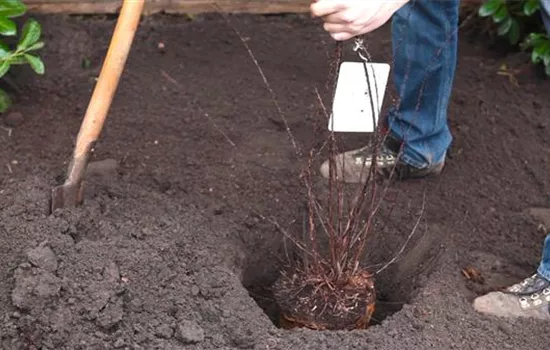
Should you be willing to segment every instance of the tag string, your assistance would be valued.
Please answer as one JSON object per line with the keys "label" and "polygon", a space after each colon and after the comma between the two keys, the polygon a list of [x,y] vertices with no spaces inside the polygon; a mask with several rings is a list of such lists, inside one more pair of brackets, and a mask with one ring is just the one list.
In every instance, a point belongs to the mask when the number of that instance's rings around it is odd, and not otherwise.
{"label": "tag string", "polygon": [[370,55],[367,50],[364,43],[364,39],[360,37],[356,37],[354,40],[354,47],[353,49],[364,62],[366,62],[370,61]]}
{"label": "tag string", "polygon": [[[367,85],[367,95],[369,98],[371,106],[373,127],[376,129],[376,117],[375,119],[376,110],[373,99],[373,89],[371,85],[371,81],[369,76],[367,63],[370,61],[370,55],[365,45],[363,38],[359,37],[355,37],[353,50],[356,52],[363,62]],[[378,91],[377,80],[375,74],[374,68],[371,66],[372,73],[374,76],[374,91],[376,96],[378,102]]]}

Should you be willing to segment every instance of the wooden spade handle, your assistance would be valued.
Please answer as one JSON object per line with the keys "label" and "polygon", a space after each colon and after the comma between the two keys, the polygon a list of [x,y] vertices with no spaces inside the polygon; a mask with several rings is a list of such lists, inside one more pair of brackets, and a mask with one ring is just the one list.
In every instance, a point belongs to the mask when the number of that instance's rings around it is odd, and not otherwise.
{"label": "wooden spade handle", "polygon": [[89,104],[77,138],[74,154],[74,158],[79,158],[89,152],[93,144],[98,138],[100,134],[124,68],[139,22],[144,5],[144,0],[124,0],[123,4],[110,44],[102,69]]}

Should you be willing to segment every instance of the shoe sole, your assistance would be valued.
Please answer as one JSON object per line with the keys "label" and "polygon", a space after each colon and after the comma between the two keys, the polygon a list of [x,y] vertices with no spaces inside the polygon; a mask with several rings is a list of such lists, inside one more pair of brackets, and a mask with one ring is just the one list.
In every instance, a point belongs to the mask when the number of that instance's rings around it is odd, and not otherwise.
{"label": "shoe sole", "polygon": [[[402,181],[410,179],[417,179],[426,178],[437,177],[441,175],[445,166],[445,162],[444,162],[428,170],[421,170],[415,173],[401,176],[396,172],[394,167],[382,169],[378,169],[377,173],[387,179],[390,177],[392,170],[395,179]],[[345,179],[341,180],[345,183],[353,184],[362,183],[366,182],[366,176],[362,176],[357,180],[350,180],[342,176]],[[321,171],[321,177],[328,181],[329,177],[325,175],[323,171]],[[363,173],[367,174],[368,170]]]}

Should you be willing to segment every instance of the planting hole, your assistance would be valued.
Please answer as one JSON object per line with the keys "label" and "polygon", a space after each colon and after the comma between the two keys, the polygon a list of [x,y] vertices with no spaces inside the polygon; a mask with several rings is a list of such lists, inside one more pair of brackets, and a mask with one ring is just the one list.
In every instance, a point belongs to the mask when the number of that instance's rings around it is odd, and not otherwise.
{"label": "planting hole", "polygon": [[[386,318],[393,315],[401,310],[404,304],[411,303],[413,298],[423,286],[437,262],[441,248],[438,238],[440,232],[438,227],[431,227],[411,241],[406,249],[397,261],[375,277],[374,284],[376,292],[375,310],[369,325],[374,326],[381,324]],[[283,328],[280,322],[280,311],[274,297],[272,287],[280,275],[281,268],[277,261],[284,261],[283,249],[274,249],[275,245],[271,244],[261,247],[256,246],[243,273],[242,283],[256,303],[266,314],[276,327]],[[365,266],[369,266],[368,261],[380,263],[388,261],[394,257],[401,245],[392,240],[388,240],[389,232],[385,232],[374,236],[370,244],[375,247],[366,258]]]}
{"label": "planting hole", "polygon": [[[405,276],[398,274],[391,274],[395,270],[392,268],[387,270],[375,280],[375,286],[377,295],[376,302],[376,308],[371,320],[370,326],[375,326],[380,324],[388,317],[400,311],[405,303],[409,303],[416,290],[418,290],[418,286],[414,284]],[[264,265],[256,263],[250,264],[244,273],[242,282],[244,287],[248,290],[250,296],[255,300],[257,304],[265,313],[276,327],[282,328],[280,321],[280,310],[274,298],[272,287],[280,274],[280,270],[272,263],[266,261]],[[403,276],[403,278],[392,279],[392,276]]]}

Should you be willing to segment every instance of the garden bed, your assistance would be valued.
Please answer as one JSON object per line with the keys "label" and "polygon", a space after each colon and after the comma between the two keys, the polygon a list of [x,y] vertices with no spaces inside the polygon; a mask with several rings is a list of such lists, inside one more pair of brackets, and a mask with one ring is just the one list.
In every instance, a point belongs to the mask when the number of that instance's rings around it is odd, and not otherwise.
{"label": "garden bed", "polygon": [[[371,238],[365,264],[377,267],[393,258],[403,246],[421,209],[423,193],[427,191],[427,205],[419,229],[395,264],[376,277],[378,303],[374,323],[366,331],[324,332],[279,329],[277,310],[269,290],[290,247],[274,224],[263,218],[273,218],[285,229],[300,230],[305,198],[298,176],[308,159],[297,156],[268,90],[240,40],[220,15],[197,16],[193,21],[177,16],[152,16],[144,19],[99,144],[95,147],[94,160],[115,159],[117,168],[96,166],[88,184],[85,206],[48,215],[49,190],[62,176],[115,23],[112,19],[71,16],[40,16],[44,28],[46,76],[38,77],[24,66],[12,71],[7,89],[15,96],[15,109],[5,117],[0,132],[0,282],[0,349],[346,349],[365,348],[390,349],[542,349],[550,340],[545,323],[530,320],[510,321],[476,314],[470,303],[476,296],[526,277],[536,269],[544,236],[538,226],[544,221],[545,210],[532,217],[529,209],[550,207],[550,142],[548,138],[550,107],[550,84],[533,73],[524,57],[501,58],[463,37],[450,117],[454,140],[451,158],[442,178],[393,184],[380,218],[384,223]],[[322,144],[324,121],[318,114],[316,90],[326,84],[333,44],[319,25],[307,16],[242,16],[230,17],[254,52],[274,90],[297,144],[305,149]],[[368,46],[377,61],[392,61],[388,27],[368,37]],[[515,81],[497,73],[502,64],[523,69]],[[484,277],[483,285],[466,279],[461,269],[474,268]],[[358,134],[345,139],[346,149],[364,144]]]}

